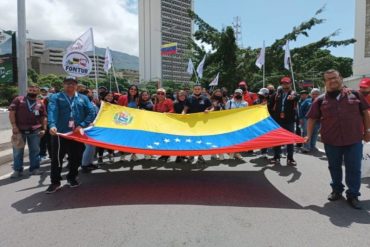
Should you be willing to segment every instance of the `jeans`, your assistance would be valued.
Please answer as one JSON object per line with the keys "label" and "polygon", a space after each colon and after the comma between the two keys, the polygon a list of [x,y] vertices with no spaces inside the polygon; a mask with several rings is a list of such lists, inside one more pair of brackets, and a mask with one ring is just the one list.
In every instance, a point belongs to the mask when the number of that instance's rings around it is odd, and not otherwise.
{"label": "jeans", "polygon": [[[302,120],[301,118],[301,123],[302,135],[303,137],[307,136],[307,124],[308,120],[307,118],[303,118]],[[306,149],[309,150],[311,150],[311,143],[309,142],[310,143],[306,143],[302,146]]]}
{"label": "jeans", "polygon": [[[22,137],[25,143],[27,143],[29,150],[29,156],[30,164],[29,171],[31,172],[36,169],[39,169],[40,165],[39,150],[41,149],[39,148],[40,140],[39,131],[35,131],[28,134],[24,134],[24,132],[22,133]],[[14,171],[23,171],[23,166],[24,148],[17,148],[13,147],[13,158],[14,162],[13,167]]]}
{"label": "jeans", "polygon": [[52,148],[51,171],[51,184],[59,184],[62,179],[61,174],[63,163],[64,156],[68,153],[69,168],[69,172],[67,175],[67,180],[72,180],[76,178],[78,174],[78,169],[81,164],[82,160],[82,156],[85,148],[85,144],[70,140],[57,136],[52,136]]}
{"label": "jeans", "polygon": [[316,149],[316,144],[319,132],[319,130],[321,126],[320,122],[317,121],[315,124],[313,131],[312,136],[310,140],[310,150],[312,150]]}
{"label": "jeans", "polygon": [[[295,123],[294,122],[292,123],[279,123],[280,126],[285,129],[293,133],[294,133],[294,127]],[[287,144],[287,158],[288,160],[292,160],[293,158],[294,147],[293,144],[289,144],[288,146]],[[274,154],[274,158],[276,159],[280,159],[281,157],[281,146],[278,146],[273,148]]]}
{"label": "jeans", "polygon": [[344,160],[345,172],[345,181],[348,188],[346,192],[347,197],[352,198],[356,198],[360,196],[361,174],[361,164],[363,153],[363,145],[361,141],[352,145],[344,146],[336,146],[325,144],[325,150],[329,165],[329,169],[332,181],[331,184],[332,190],[341,194],[344,190],[344,186],[342,183],[342,164]]}
{"label": "jeans", "polygon": [[91,145],[85,144],[85,149],[83,153],[82,161],[81,166],[87,166],[93,163],[95,153],[96,149],[96,147]]}

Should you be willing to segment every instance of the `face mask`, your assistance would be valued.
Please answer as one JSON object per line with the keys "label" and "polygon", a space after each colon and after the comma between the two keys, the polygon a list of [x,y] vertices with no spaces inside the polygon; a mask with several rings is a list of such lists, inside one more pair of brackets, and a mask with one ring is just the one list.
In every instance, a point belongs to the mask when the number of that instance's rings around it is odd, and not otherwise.
{"label": "face mask", "polygon": [[240,89],[244,90],[242,91],[245,92],[247,90],[245,86],[241,86]]}
{"label": "face mask", "polygon": [[242,99],[242,95],[236,95],[235,98],[239,100]]}
{"label": "face mask", "polygon": [[27,97],[32,98],[36,98],[37,96],[37,94],[33,93],[29,93],[28,92]]}
{"label": "face mask", "polygon": [[335,90],[337,91],[327,92],[328,96],[332,98],[336,98],[340,93],[340,90]]}

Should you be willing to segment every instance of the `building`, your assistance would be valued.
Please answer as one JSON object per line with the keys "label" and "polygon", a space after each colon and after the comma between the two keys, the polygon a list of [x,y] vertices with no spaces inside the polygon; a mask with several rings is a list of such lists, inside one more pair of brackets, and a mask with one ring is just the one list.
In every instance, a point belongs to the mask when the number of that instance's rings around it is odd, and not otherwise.
{"label": "building", "polygon": [[106,77],[106,73],[104,70],[104,66],[105,58],[104,56],[100,56],[96,55],[96,60],[92,54],[91,56],[89,52],[88,55],[92,62],[92,69],[89,75],[89,78],[94,79],[95,79],[95,61],[97,61],[96,65],[97,67],[97,77],[98,79],[102,79]]}
{"label": "building", "polygon": [[117,71],[115,74],[117,78],[127,79],[130,84],[137,84],[138,81],[139,83],[139,75],[138,71],[134,70],[127,69],[124,69]]}
{"label": "building", "polygon": [[356,0],[355,17],[355,38],[357,41],[354,46],[353,76],[345,79],[345,84],[350,87],[356,89],[361,78],[366,77],[370,77],[370,0]]}
{"label": "building", "polygon": [[[139,55],[140,63],[139,67],[140,81],[144,81],[169,80],[181,83],[189,81],[190,77],[186,72],[188,57],[188,43],[192,36],[192,21],[188,14],[188,10],[193,8],[193,0],[153,0],[149,1],[143,0],[139,0]],[[162,57],[160,51],[163,44],[171,43],[177,41],[177,54]]]}

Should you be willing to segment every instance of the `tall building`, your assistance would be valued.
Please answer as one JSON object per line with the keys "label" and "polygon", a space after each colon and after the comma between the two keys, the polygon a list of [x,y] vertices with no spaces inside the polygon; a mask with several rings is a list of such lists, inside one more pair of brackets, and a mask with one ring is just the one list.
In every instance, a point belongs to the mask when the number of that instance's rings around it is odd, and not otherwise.
{"label": "tall building", "polygon": [[[190,77],[186,72],[188,57],[188,45],[192,35],[192,21],[188,14],[188,10],[193,8],[193,0],[139,0],[139,52],[140,66],[139,70],[140,76],[140,81],[167,80],[183,83],[188,81]],[[161,56],[161,45],[173,42],[177,42],[177,54],[165,56]]]}
{"label": "tall building", "polygon": [[[88,55],[92,62],[92,69],[89,75],[89,78],[94,79],[95,77],[95,62],[96,62],[97,74],[97,78],[100,79],[104,78],[106,76],[106,72],[104,70],[105,57],[104,56],[100,56],[96,55],[96,61],[95,59],[93,55]],[[90,53],[91,52],[87,53],[90,54]]]}
{"label": "tall building", "polygon": [[355,38],[357,41],[354,45],[354,53],[353,72],[353,76],[345,79],[345,83],[352,88],[357,88],[358,84],[362,77],[370,77],[370,0],[356,0],[355,17]]}

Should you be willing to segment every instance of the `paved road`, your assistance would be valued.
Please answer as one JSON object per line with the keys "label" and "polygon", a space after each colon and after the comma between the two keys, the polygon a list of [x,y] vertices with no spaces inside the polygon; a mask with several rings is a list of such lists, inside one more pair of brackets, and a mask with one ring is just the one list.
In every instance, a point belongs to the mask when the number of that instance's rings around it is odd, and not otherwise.
{"label": "paved road", "polygon": [[[112,165],[107,165],[91,174],[80,174],[81,187],[73,189],[65,187],[56,194],[47,195],[43,192],[49,183],[48,163],[43,166],[44,175],[27,177],[21,180],[0,179],[0,246],[138,246],[142,247],[151,246],[330,246],[370,246],[370,179],[363,180],[362,195],[364,210],[358,211],[349,208],[345,201],[330,203],[325,199],[330,191],[328,184],[329,179],[325,157],[315,157],[299,154],[295,157],[299,163],[298,168],[267,165],[265,161],[254,157],[246,157],[247,163],[233,161],[211,162],[201,169],[187,165],[180,166],[174,163],[165,164],[154,161],[138,161],[131,167],[129,162],[118,162]],[[3,165],[0,172],[5,172],[10,169]]]}

